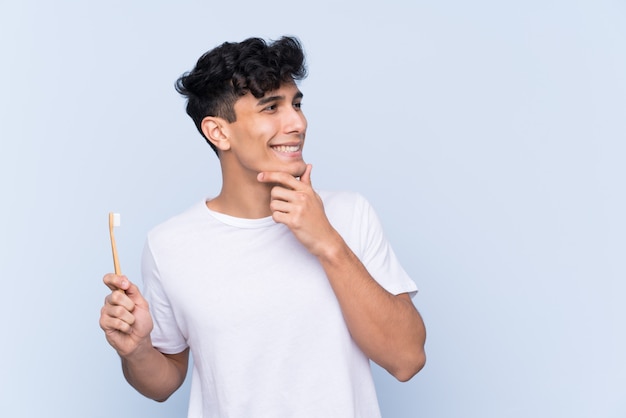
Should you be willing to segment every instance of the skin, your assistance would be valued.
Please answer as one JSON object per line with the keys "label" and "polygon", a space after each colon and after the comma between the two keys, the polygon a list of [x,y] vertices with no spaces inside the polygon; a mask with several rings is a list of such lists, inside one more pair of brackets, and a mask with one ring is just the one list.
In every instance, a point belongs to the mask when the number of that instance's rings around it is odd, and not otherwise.
{"label": "skin", "polygon": [[[206,203],[210,209],[233,216],[254,219],[271,215],[276,222],[285,224],[310,253],[316,256],[323,268],[338,300],[351,335],[365,354],[401,381],[410,380],[425,364],[424,346],[426,333],[423,321],[408,294],[392,295],[377,283],[327,219],[321,199],[313,189],[311,181],[312,166],[303,162],[302,153],[308,123],[301,109],[302,95],[294,83],[287,83],[259,100],[248,93],[235,103],[236,122],[230,123],[218,117],[206,117],[202,123],[203,134],[218,148],[223,180],[221,194]],[[100,324],[109,342],[120,355],[126,379],[143,395],[159,401],[167,399],[184,381],[188,364],[188,350],[174,355],[162,354],[151,346],[150,333],[153,327],[147,303],[136,286],[125,277],[108,274],[103,280],[112,292],[106,297],[101,313]]]}

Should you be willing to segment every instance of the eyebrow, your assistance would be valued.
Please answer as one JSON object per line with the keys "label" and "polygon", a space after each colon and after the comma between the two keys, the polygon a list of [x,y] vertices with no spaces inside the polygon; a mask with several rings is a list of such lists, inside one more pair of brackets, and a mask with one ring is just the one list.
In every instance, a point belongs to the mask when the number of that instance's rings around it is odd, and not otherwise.
{"label": "eyebrow", "polygon": [[[257,106],[261,106],[271,102],[283,100],[285,100],[285,96],[283,95],[273,95],[275,96],[270,96],[261,98],[257,103]],[[303,93],[299,91],[294,95],[294,99],[299,99],[303,97]]]}

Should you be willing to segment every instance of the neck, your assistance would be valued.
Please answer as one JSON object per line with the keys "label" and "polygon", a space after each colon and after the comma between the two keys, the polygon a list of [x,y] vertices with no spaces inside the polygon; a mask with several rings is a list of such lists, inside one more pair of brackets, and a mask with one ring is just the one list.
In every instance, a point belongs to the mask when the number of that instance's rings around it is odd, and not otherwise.
{"label": "neck", "polygon": [[218,196],[207,202],[207,207],[212,210],[217,212],[236,217],[250,219],[257,219],[270,216],[271,212],[269,205],[271,189],[272,186],[258,182],[255,173],[238,173],[234,175],[226,173],[222,169],[222,187]]}

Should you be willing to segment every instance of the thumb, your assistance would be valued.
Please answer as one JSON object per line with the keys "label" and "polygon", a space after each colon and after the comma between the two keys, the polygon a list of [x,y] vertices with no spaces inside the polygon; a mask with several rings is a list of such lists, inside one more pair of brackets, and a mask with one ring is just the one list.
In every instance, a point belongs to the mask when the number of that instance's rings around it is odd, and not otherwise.
{"label": "thumb", "polygon": [[307,164],[305,171],[301,176],[300,179],[300,181],[307,185],[311,186],[311,178],[312,164]]}
{"label": "thumb", "polygon": [[128,287],[125,291],[126,295],[137,305],[141,305],[142,306],[146,305],[146,302],[138,287],[138,286],[131,282],[129,282],[129,286]]}

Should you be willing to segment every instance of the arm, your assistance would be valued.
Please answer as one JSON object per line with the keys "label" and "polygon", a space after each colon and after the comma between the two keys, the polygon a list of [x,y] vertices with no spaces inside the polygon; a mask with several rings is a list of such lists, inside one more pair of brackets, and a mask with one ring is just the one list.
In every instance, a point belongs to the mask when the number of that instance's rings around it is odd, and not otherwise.
{"label": "arm", "polygon": [[425,327],[421,317],[407,294],[394,295],[388,292],[373,279],[363,265],[342,240],[334,246],[329,246],[322,256],[318,256],[338,300],[351,335],[366,355],[401,381],[407,381],[423,368],[425,362],[424,344],[425,340]]}
{"label": "arm", "polygon": [[109,274],[103,278],[105,284],[111,289],[111,293],[105,298],[105,303],[101,311],[100,324],[108,341],[118,353],[122,360],[122,368],[126,379],[135,389],[145,396],[158,401],[164,401],[179,388],[185,379],[188,362],[188,349],[178,354],[167,355],[160,352],[152,346],[150,335],[153,324],[148,308],[148,304],[139,291],[136,285],[132,284],[126,277]]}
{"label": "arm", "polygon": [[272,188],[270,207],[275,221],[286,224],[298,239],[321,263],[340,305],[347,325],[354,340],[366,355],[401,381],[407,381],[422,368],[425,362],[424,346],[426,333],[423,321],[407,294],[393,295],[388,292],[373,279],[365,267],[326,218],[321,198],[312,189],[310,179],[310,164],[299,181],[288,174],[275,172],[259,174],[259,181],[277,185]]}

